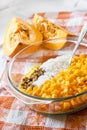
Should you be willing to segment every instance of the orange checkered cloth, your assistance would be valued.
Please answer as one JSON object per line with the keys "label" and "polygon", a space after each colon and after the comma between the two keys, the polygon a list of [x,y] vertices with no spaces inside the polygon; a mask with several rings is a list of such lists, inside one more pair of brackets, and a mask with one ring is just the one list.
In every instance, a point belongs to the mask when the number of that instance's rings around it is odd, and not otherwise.
{"label": "orange checkered cloth", "polygon": [[[63,116],[55,115],[46,115],[38,113],[30,109],[29,106],[28,106],[14,97],[1,85],[0,88],[0,130],[87,130],[87,109],[84,110],[79,112],[72,115],[61,115]],[[78,35],[80,30],[83,25],[83,24],[87,22],[87,13],[85,12],[52,12],[48,13],[47,12],[43,13],[40,13],[40,16],[41,15],[57,24],[62,26],[68,30],[72,31],[73,32]],[[87,51],[86,50],[82,50],[86,53],[87,55]],[[32,18],[32,17],[33,16],[29,17]]]}

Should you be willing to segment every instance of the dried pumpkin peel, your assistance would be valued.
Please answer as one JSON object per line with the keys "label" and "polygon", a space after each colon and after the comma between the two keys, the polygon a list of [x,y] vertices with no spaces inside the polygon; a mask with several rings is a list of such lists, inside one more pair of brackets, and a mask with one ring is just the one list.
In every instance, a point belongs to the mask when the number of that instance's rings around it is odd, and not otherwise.
{"label": "dried pumpkin peel", "polygon": [[[57,39],[55,40],[49,40],[49,42],[47,42],[44,44],[43,45],[48,48],[51,49],[55,50],[60,49],[65,45],[67,37],[70,36],[75,36],[75,34],[66,30],[65,29],[61,27],[56,25],[43,17],[37,14],[35,14],[33,18],[33,23],[36,28],[41,32],[43,36],[43,40],[53,39]],[[61,43],[61,39],[60,42],[57,38],[63,38],[64,40],[63,39]]]}
{"label": "dried pumpkin peel", "polygon": [[43,38],[42,35],[34,26],[19,18],[16,18],[12,19],[7,28],[4,39],[3,47],[4,53],[8,56],[12,57],[18,52],[25,47],[29,45],[35,44],[37,42],[42,41]]}

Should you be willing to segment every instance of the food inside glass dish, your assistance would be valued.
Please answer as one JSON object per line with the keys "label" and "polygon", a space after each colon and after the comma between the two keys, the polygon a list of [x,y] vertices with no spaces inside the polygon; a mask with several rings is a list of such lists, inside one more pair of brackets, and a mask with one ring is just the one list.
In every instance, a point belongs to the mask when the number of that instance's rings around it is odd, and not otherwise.
{"label": "food inside glass dish", "polygon": [[79,55],[81,56],[76,56],[74,57],[70,66],[68,66],[68,61],[70,57],[71,56],[62,56],[54,58],[52,58],[48,60],[42,64],[41,65],[39,64],[34,66],[22,79],[20,85],[20,90],[28,94],[30,94],[34,96],[38,96],[44,98],[58,98],[70,96],[78,94],[83,91],[87,90],[87,57],[83,55]]}
{"label": "food inside glass dish", "polygon": [[[34,66],[22,79],[20,85],[20,90],[27,94],[34,96],[38,96],[42,98],[62,98],[70,96],[74,96],[82,92],[87,91],[87,57],[83,55],[79,55],[81,56],[75,56],[72,60],[72,62],[70,66],[66,66],[69,64],[67,64],[70,57],[71,56],[62,56],[47,60],[47,61],[40,65],[39,64]],[[80,102],[82,103],[87,98],[85,95],[83,100],[83,97],[78,98],[78,100],[76,101],[72,100],[70,101],[64,102],[63,107],[68,109],[73,107]]]}

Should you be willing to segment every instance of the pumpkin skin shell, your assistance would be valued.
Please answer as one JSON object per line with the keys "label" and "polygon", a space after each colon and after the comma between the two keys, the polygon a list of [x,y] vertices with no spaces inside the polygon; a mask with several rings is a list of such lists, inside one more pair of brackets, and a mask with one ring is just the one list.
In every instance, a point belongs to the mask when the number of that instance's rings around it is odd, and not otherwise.
{"label": "pumpkin skin shell", "polygon": [[[56,25],[43,17],[37,14],[35,14],[33,18],[33,25],[41,32],[43,36],[43,40],[53,39],[57,39],[55,40],[51,40],[43,44],[43,46],[44,46],[50,49],[55,50],[61,49],[66,43],[66,38],[67,40],[68,36],[77,36],[75,34],[64,29],[63,27],[59,26]],[[61,42],[59,42],[59,39],[63,39],[61,38],[65,39]]]}
{"label": "pumpkin skin shell", "polygon": [[7,56],[12,57],[21,50],[26,47],[30,45],[35,44],[38,42],[42,41],[43,37],[42,35],[34,26],[19,18],[13,18],[10,22],[6,30],[4,38],[3,47],[4,52]]}

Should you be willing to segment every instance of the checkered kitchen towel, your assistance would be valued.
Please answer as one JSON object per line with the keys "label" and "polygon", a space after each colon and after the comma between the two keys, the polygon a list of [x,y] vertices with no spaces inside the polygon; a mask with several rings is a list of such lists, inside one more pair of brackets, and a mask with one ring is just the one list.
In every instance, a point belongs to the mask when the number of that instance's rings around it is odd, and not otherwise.
{"label": "checkered kitchen towel", "polygon": [[[7,90],[1,84],[0,89],[0,130],[87,130],[87,109],[84,110],[80,112],[76,113],[72,115],[61,115],[63,116],[55,115],[45,115],[35,112],[29,108],[30,107],[26,105],[22,102],[17,99],[7,92]],[[43,16],[48,19],[52,21],[56,24],[58,24],[71,31],[78,35],[79,31],[80,31],[83,24],[87,22],[87,13],[85,12],[58,12],[50,13],[44,12],[46,13],[39,13]],[[33,16],[29,17],[32,18],[32,17]],[[85,53],[87,53],[86,50]]]}

